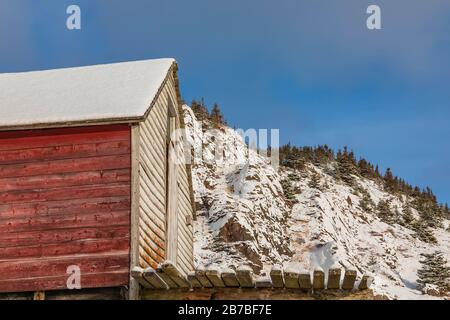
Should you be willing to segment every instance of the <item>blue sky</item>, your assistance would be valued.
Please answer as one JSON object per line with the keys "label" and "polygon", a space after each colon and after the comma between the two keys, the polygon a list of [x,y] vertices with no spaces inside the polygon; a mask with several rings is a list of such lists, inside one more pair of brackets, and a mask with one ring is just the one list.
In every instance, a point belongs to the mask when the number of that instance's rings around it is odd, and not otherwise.
{"label": "blue sky", "polygon": [[[26,71],[161,57],[175,57],[179,63],[182,94],[186,101],[203,96],[208,104],[219,102],[230,124],[243,128],[280,128],[282,141],[302,145],[328,144],[336,149],[347,145],[360,155],[384,168],[391,167],[395,173],[412,183],[422,186],[430,185],[442,202],[450,202],[450,126],[450,0],[408,1],[366,0],[250,0],[244,1],[178,0],[71,0],[0,0],[0,72]],[[366,27],[366,9],[370,3],[380,5],[382,14],[382,31],[369,31]],[[68,31],[65,26],[67,16],[66,9],[69,4],[78,4],[82,11],[82,31]]]}

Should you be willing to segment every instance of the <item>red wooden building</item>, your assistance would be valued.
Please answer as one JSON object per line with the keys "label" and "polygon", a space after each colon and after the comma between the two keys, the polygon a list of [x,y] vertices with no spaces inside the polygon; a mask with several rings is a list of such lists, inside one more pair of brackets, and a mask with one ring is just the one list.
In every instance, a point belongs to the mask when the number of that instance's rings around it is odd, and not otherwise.
{"label": "red wooden building", "polygon": [[183,127],[176,62],[170,58],[86,67],[0,75],[0,292],[46,292],[50,296],[54,290],[68,290],[72,275],[79,276],[81,289],[94,288],[126,288],[130,298],[137,298],[138,286],[130,275],[132,267],[154,268],[166,260],[172,261],[182,275],[193,269],[193,241],[191,221],[194,214],[189,166],[173,159],[183,157],[182,135],[173,133]]}

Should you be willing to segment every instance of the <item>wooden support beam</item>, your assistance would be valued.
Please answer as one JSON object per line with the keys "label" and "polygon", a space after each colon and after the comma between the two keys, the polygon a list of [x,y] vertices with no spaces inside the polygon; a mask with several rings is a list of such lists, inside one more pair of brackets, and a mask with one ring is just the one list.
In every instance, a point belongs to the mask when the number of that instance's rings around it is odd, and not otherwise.
{"label": "wooden support beam", "polygon": [[134,267],[130,272],[132,277],[142,286],[145,288],[150,289],[154,289],[153,285],[148,282],[143,276],[143,274],[144,270],[142,268],[138,267]]}
{"label": "wooden support beam", "polygon": [[204,267],[202,266],[196,270],[196,277],[203,287],[208,288],[212,288],[213,286],[209,280],[206,276]]}
{"label": "wooden support beam", "polygon": [[171,278],[177,285],[178,287],[183,288],[190,288],[190,285],[188,281],[177,268],[171,261],[167,260],[161,265],[161,267],[164,273],[168,274]]}
{"label": "wooden support beam", "polygon": [[240,285],[236,276],[236,272],[234,270],[230,269],[223,269],[222,272],[221,276],[224,283],[227,287],[239,287]]}
{"label": "wooden support beam", "polygon": [[345,273],[343,282],[342,287],[343,290],[353,290],[354,286],[356,280],[357,272],[356,270],[346,270]]}
{"label": "wooden support beam", "polygon": [[363,276],[360,282],[358,289],[361,290],[365,290],[369,289],[374,279],[371,276],[367,275],[363,275]]}
{"label": "wooden support beam", "polygon": [[285,287],[289,289],[295,289],[299,288],[299,270],[298,270],[294,267],[286,267],[284,270],[284,275]]}
{"label": "wooden support beam", "polygon": [[282,288],[284,287],[283,272],[282,268],[279,266],[273,266],[270,272],[270,275],[273,287],[276,288]]}
{"label": "wooden support beam", "polygon": [[143,271],[143,278],[148,282],[155,288],[153,289],[169,289],[169,287],[164,281],[153,268],[148,268]]}
{"label": "wooden support beam", "polygon": [[325,278],[324,271],[322,270],[323,269],[319,267],[315,269],[313,273],[313,289],[316,290],[323,290],[325,287]]}
{"label": "wooden support beam", "polygon": [[236,272],[236,275],[239,283],[242,288],[253,288],[255,284],[253,278],[253,273],[251,268],[247,266],[243,265],[242,265],[240,266],[239,266]]}
{"label": "wooden support beam", "polygon": [[138,124],[131,125],[131,196],[130,235],[130,275],[128,297],[129,300],[135,300],[139,299],[139,285],[140,283],[138,279],[134,278],[131,272],[133,268],[139,266],[139,244],[140,202],[140,174],[139,170],[140,156],[140,128]]}
{"label": "wooden support beam", "polygon": [[199,281],[196,276],[196,272],[194,271],[189,271],[187,277],[188,281],[190,282],[191,288],[201,288],[202,286],[200,282]]}
{"label": "wooden support beam", "polygon": [[205,270],[205,275],[215,288],[216,287],[222,288],[226,286],[225,285],[222,279],[219,269],[214,267],[210,267]]}
{"label": "wooden support beam", "polygon": [[312,286],[311,275],[309,271],[304,271],[302,270],[299,275],[299,283],[300,289],[304,290],[302,291],[307,291],[311,290]]}
{"label": "wooden support beam", "polygon": [[272,288],[272,281],[270,277],[266,276],[262,277],[258,277],[255,282],[255,287],[258,288]]}
{"label": "wooden support beam", "polygon": [[336,290],[340,289],[341,273],[341,268],[337,268],[335,267],[329,269],[328,274],[327,289],[332,290]]}
{"label": "wooden support beam", "polygon": [[145,300],[315,300],[320,300],[324,299],[329,300],[353,299],[358,300],[372,300],[375,298],[371,290],[357,291],[352,292],[336,290],[332,291],[323,290],[320,294],[315,295],[298,289],[253,288],[203,288],[195,290],[176,289],[170,290],[152,290],[142,289],[142,299]]}

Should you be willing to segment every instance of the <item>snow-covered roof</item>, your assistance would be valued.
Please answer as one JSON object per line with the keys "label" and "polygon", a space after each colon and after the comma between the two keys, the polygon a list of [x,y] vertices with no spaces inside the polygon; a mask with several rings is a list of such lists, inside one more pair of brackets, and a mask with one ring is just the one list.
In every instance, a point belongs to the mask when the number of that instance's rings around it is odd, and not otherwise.
{"label": "snow-covered roof", "polygon": [[109,121],[124,121],[142,118],[150,106],[158,92],[175,60],[171,59],[157,59],[81,67],[29,72],[0,74],[0,128],[7,128],[37,126],[50,126],[60,124],[90,122],[99,123]]}

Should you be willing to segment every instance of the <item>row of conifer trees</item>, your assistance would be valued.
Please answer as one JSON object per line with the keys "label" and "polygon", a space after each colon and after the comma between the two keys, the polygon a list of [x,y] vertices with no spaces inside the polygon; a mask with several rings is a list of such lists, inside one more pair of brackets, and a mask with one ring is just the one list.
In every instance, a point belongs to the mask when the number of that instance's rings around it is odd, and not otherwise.
{"label": "row of conifer trees", "polygon": [[[357,160],[353,152],[345,148],[336,153],[326,145],[314,147],[298,147],[287,144],[279,149],[281,165],[301,171],[305,169],[307,164],[311,163],[322,168],[324,172],[349,185],[361,196],[360,206],[364,211],[376,213],[384,221],[391,224],[398,223],[415,231],[421,240],[434,244],[436,240],[431,229],[442,226],[442,219],[450,217],[450,211],[447,204],[439,204],[436,197],[430,188],[421,189],[417,186],[413,186],[395,175],[389,167],[383,175],[380,171],[379,167],[362,158]],[[392,206],[390,200],[383,200],[375,205],[368,192],[360,187],[354,180],[358,176],[372,180],[382,185],[384,190],[392,195],[405,196],[409,201],[400,213],[398,208]],[[310,186],[320,188],[317,174],[313,174],[311,179]],[[418,211],[420,217],[415,217],[412,211],[412,207]]]}
{"label": "row of conifer trees", "polygon": [[210,111],[205,103],[203,98],[199,101],[194,99],[191,103],[191,107],[196,117],[197,121],[201,121],[204,125],[208,125],[208,128],[220,129],[222,127],[227,124],[219,105],[216,103],[214,103]]}

